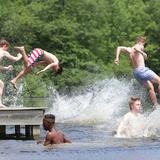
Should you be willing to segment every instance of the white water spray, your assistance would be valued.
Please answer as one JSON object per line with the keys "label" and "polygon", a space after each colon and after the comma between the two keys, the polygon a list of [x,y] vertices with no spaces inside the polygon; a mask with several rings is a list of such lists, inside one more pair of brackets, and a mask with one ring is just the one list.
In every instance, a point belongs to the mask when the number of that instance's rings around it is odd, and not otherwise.
{"label": "white water spray", "polygon": [[129,81],[125,79],[118,80],[118,79],[113,78],[111,79],[107,79],[96,83],[91,87],[87,88],[86,91],[80,94],[76,94],[75,96],[61,96],[56,93],[54,97],[53,105],[48,112],[56,115],[56,121],[59,122],[70,123],[78,125],[96,125],[98,130],[99,129],[107,130],[111,131],[115,130],[119,122],[123,115],[129,111],[128,101],[131,96],[140,96],[142,103],[142,111],[144,110],[146,111],[134,121],[128,130],[128,134],[125,138],[137,137],[141,137],[160,136],[160,123],[159,125],[160,110],[155,110],[152,114],[148,115],[148,111],[147,113],[146,110],[150,111],[152,107],[148,102],[148,98],[146,90],[141,86],[134,80]]}
{"label": "white water spray", "polygon": [[19,107],[23,107],[23,99],[22,95],[23,89],[23,84],[21,84],[23,83],[19,84],[18,88],[15,92],[15,90],[12,86],[7,88],[7,94],[9,94],[5,97],[4,98],[3,100],[4,104],[10,107],[14,107],[12,108]]}
{"label": "white water spray", "polygon": [[101,81],[99,81],[91,87],[85,90],[87,91],[80,94],[71,97],[67,96],[59,96],[57,93],[53,104],[54,105],[50,108],[49,112],[55,114],[57,118],[57,121],[61,121],[76,123],[98,123],[105,122],[110,123],[110,121],[115,120],[121,116],[126,112],[129,110],[128,105],[128,100],[130,96],[136,95],[141,97],[145,97],[145,92],[143,88],[135,87],[134,86],[134,81],[128,81],[125,79],[120,80],[113,78],[112,79],[108,79]]}

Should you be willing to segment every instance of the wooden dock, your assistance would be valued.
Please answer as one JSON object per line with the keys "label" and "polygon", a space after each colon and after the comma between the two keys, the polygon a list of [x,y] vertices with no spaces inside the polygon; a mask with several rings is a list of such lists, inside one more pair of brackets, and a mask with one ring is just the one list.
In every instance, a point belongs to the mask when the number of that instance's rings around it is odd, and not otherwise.
{"label": "wooden dock", "polygon": [[[22,107],[20,108],[0,108],[0,139],[38,139],[40,135],[40,126],[42,125],[42,121],[44,114],[46,108],[26,107]],[[10,133],[7,132],[12,132]]]}

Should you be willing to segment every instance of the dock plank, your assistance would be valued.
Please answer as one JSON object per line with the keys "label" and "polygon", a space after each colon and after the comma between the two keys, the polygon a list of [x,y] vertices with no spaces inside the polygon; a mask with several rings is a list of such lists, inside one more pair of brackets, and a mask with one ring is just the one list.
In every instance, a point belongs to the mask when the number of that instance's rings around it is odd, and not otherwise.
{"label": "dock plank", "polygon": [[42,123],[43,116],[46,108],[36,108],[26,107],[24,108],[6,108],[0,109],[0,125],[41,125]]}
{"label": "dock plank", "polygon": [[[12,108],[6,107],[8,108],[0,108],[0,139],[10,139],[14,138],[19,139],[23,138],[36,139],[39,137],[40,133],[40,126],[42,123],[42,121],[46,108],[32,107],[22,107]],[[15,133],[10,135],[9,136],[6,132],[6,126],[14,126],[15,128]],[[21,126],[24,126],[25,128],[25,135],[21,134]]]}

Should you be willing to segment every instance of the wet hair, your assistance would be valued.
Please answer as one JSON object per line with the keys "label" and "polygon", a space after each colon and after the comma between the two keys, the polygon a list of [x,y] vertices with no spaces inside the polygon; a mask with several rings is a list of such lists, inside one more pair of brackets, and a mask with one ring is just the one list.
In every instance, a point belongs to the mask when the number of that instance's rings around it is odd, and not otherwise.
{"label": "wet hair", "polygon": [[5,40],[1,40],[0,43],[0,47],[5,46],[3,45],[9,46],[9,42]]}
{"label": "wet hair", "polygon": [[62,74],[63,70],[62,66],[60,65],[62,64],[59,64],[59,68],[55,73],[56,75],[61,74]]}
{"label": "wet hair", "polygon": [[136,38],[136,43],[142,42],[143,44],[145,41],[145,37],[141,36],[140,36]]}
{"label": "wet hair", "polygon": [[50,131],[53,127],[55,123],[55,116],[52,114],[46,114],[45,116],[44,114],[43,123],[43,127],[47,132],[49,130]]}
{"label": "wet hair", "polygon": [[130,96],[129,105],[130,110],[132,110],[132,105],[133,105],[135,101],[140,101],[140,97],[134,96],[132,96],[131,98]]}

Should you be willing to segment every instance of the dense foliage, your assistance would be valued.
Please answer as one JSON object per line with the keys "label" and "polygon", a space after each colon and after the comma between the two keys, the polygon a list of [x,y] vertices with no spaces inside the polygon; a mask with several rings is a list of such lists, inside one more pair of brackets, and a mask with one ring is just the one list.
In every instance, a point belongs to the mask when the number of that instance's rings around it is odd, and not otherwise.
{"label": "dense foliage", "polygon": [[[113,62],[115,55],[116,47],[120,45],[129,46],[133,44],[136,37],[142,35],[147,38],[147,42],[145,50],[149,55],[149,58],[146,64],[156,72],[160,74],[160,58],[159,54],[160,34],[159,20],[160,6],[160,1],[156,0],[149,1],[145,0],[6,0],[5,1],[0,0],[0,31],[1,39],[6,39],[11,43],[10,53],[17,53],[13,49],[13,45],[24,45],[27,52],[28,52],[35,47],[39,47],[56,55],[60,60],[64,69],[63,75],[55,76],[50,70],[38,77],[35,75],[36,69],[34,69],[32,73],[24,78],[23,81],[25,85],[24,95],[29,96],[47,96],[47,86],[55,85],[53,86],[62,93],[79,89],[79,87],[90,84],[97,79],[106,77],[107,76],[131,76],[131,68],[127,56],[122,55],[121,59],[121,63],[119,67],[115,66]],[[23,62],[17,62],[14,64],[15,68],[15,72],[10,76],[11,78],[20,71]]]}

